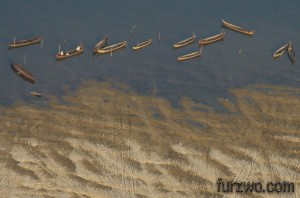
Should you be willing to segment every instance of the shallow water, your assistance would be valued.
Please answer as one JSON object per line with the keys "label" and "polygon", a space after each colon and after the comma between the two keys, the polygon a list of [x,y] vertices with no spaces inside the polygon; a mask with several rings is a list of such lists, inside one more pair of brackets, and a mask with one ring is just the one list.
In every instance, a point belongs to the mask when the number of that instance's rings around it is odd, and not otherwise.
{"label": "shallow water", "polygon": [[[241,2],[236,0],[230,0],[225,3],[218,1],[185,1],[175,0],[171,2],[151,1],[100,1],[92,0],[84,2],[76,0],[72,1],[52,1],[44,2],[34,0],[29,3],[13,0],[0,3],[2,15],[0,22],[3,26],[0,30],[0,92],[0,105],[9,104],[19,100],[29,102],[33,102],[37,100],[28,93],[33,90],[48,94],[63,95],[65,87],[74,90],[82,80],[88,79],[105,80],[115,80],[130,85],[133,89],[142,94],[162,96],[170,99],[175,106],[179,98],[183,96],[189,97],[196,101],[211,105],[222,111],[216,101],[217,97],[231,98],[228,92],[228,88],[245,86],[255,84],[267,84],[299,86],[299,72],[298,61],[292,66],[286,54],[275,61],[271,59],[275,50],[290,40],[294,43],[297,56],[297,48],[300,44],[299,32],[300,16],[298,9],[300,2],[292,1],[267,0],[262,2],[254,1]],[[194,32],[197,36],[196,40],[218,34],[221,30],[221,18],[246,28],[255,30],[255,35],[251,38],[224,28],[226,33],[224,41],[204,47],[202,57],[182,63],[177,63],[177,56],[197,50],[199,46],[195,43],[179,50],[172,50],[172,44],[188,37]],[[109,44],[117,43],[124,40],[128,40],[128,47],[110,55],[98,56],[92,56],[92,47],[105,35],[109,35]],[[43,47],[36,45],[7,51],[8,44],[16,35],[17,39],[31,38],[36,35],[40,35],[44,37]],[[84,54],[61,62],[55,62],[55,55],[59,45],[66,50],[77,46],[82,41],[85,47]],[[26,82],[11,71],[10,62],[22,63],[37,79],[35,86]],[[145,40],[149,37],[153,37],[153,43],[148,47],[136,52],[131,51],[131,47],[137,43]],[[133,34],[131,31],[135,24]],[[158,41],[159,32],[161,39]]]}

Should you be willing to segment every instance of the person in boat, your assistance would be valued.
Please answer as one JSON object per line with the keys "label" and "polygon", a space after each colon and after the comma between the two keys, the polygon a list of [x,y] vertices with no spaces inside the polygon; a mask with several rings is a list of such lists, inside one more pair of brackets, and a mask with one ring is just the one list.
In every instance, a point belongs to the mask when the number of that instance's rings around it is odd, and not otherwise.
{"label": "person in boat", "polygon": [[81,47],[79,46],[77,46],[76,50],[79,51],[80,51]]}
{"label": "person in boat", "polygon": [[58,54],[63,55],[64,55],[63,51],[59,51],[61,52]]}

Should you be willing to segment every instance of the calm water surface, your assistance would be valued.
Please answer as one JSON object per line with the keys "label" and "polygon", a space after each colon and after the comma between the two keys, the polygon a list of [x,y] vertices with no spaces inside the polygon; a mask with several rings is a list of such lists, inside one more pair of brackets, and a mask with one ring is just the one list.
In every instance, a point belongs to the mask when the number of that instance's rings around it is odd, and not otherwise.
{"label": "calm water surface", "polygon": [[[216,101],[217,97],[224,97],[231,98],[226,89],[231,88],[264,83],[279,85],[299,86],[300,72],[298,61],[294,66],[290,63],[287,54],[276,60],[272,60],[272,56],[275,50],[290,40],[294,43],[297,56],[300,43],[300,1],[288,0],[241,1],[235,0],[220,1],[214,0],[201,0],[189,1],[177,0],[169,1],[119,0],[111,1],[97,0],[81,1],[77,0],[69,1],[42,1],[38,0],[24,1],[10,0],[12,1],[1,1],[0,36],[0,105],[12,104],[16,101],[35,102],[39,99],[33,97],[28,93],[33,90],[48,94],[63,95],[65,86],[73,90],[79,85],[82,80],[95,79],[100,81],[113,80],[128,84],[141,94],[162,96],[167,98],[175,105],[180,97],[187,96],[196,101],[211,105],[221,110]],[[249,37],[224,28],[226,35],[224,41],[204,47],[202,57],[182,63],[177,63],[177,56],[197,50],[197,43],[178,50],[171,49],[173,43],[191,36],[194,31],[198,39],[221,33],[221,18],[246,28],[255,30],[254,37]],[[109,35],[109,44],[127,40],[128,47],[110,55],[98,56],[92,56],[92,47],[105,35]],[[55,62],[55,55],[59,45],[65,50],[76,47],[82,41],[85,47],[84,54],[61,62]],[[36,35],[42,35],[44,39],[42,48],[38,45],[8,50],[8,43],[12,41],[15,36],[19,39],[31,38]],[[37,78],[37,82],[34,86],[20,78],[12,71],[10,66],[11,62],[23,64]],[[154,38],[153,42],[149,47],[136,52],[132,51],[130,47],[150,37]],[[157,41],[159,32],[161,39]],[[135,29],[130,33],[135,24]]]}

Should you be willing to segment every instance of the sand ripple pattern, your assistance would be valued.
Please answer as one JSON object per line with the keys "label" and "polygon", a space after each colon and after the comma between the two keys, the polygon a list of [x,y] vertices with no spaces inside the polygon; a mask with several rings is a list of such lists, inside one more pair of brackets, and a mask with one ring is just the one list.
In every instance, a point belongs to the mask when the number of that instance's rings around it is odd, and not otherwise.
{"label": "sand ripple pattern", "polygon": [[52,95],[48,107],[29,106],[21,104],[11,107],[0,107],[0,197],[84,197],[122,197],[126,198],[187,197],[274,197],[274,194],[226,194],[217,192],[216,180],[221,177],[225,180],[254,181],[279,181],[283,180],[295,182],[296,190],[294,194],[276,194],[275,197],[299,197],[300,157],[300,110],[299,89],[282,87],[260,86],[230,90],[236,101],[220,98],[219,102],[228,110],[224,113],[215,112],[212,108],[183,97],[180,102],[181,109],[173,108],[164,98],[138,95],[127,87],[113,82],[102,83],[87,81],[82,84],[75,93],[69,93],[65,95],[63,104],[58,102]]}

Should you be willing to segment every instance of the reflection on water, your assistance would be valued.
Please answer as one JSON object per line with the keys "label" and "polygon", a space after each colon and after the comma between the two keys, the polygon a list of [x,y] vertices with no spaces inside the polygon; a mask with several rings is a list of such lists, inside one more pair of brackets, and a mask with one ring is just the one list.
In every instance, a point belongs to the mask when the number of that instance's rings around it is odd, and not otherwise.
{"label": "reflection on water", "polygon": [[[9,104],[16,100],[35,101],[29,93],[33,90],[51,94],[62,95],[64,86],[74,89],[83,79],[114,80],[128,84],[139,93],[167,97],[175,105],[181,96],[188,96],[194,100],[218,107],[216,98],[221,96],[230,97],[226,90],[231,87],[237,87],[252,84],[266,83],[297,86],[300,82],[293,80],[299,78],[298,64],[291,65],[288,57],[284,56],[276,60],[272,60],[272,55],[276,49],[289,40],[293,41],[295,48],[300,45],[298,32],[300,15],[297,9],[300,3],[290,4],[282,1],[244,2],[233,0],[227,1],[226,4],[215,1],[192,1],[188,3],[178,0],[172,2],[150,1],[100,1],[92,0],[83,3],[77,0],[72,3],[58,1],[44,2],[33,0],[30,4],[13,0],[0,3],[2,9],[0,36],[0,78],[1,104]],[[237,25],[256,30],[253,38],[225,29],[226,35],[223,42],[205,46],[201,58],[196,59],[181,63],[177,63],[177,57],[198,49],[197,42],[178,50],[172,50],[172,44],[188,37],[194,32],[197,36],[196,40],[214,35],[220,32],[222,18]],[[113,44],[127,39],[128,47],[113,53],[102,56],[92,56],[92,48],[105,35],[109,36],[108,44]],[[23,63],[24,54],[26,58],[25,66],[36,78],[38,82],[34,85],[30,84],[17,77],[10,70],[10,62]],[[81,42],[85,45],[85,49],[83,55],[59,62],[55,62],[55,54],[60,46],[65,49],[71,48]],[[44,39],[42,48],[38,45],[15,49],[7,50],[8,44],[15,37],[19,39],[31,38],[36,35],[42,35]],[[153,41],[150,46],[136,52],[132,52],[131,47],[136,44],[151,37]]]}

